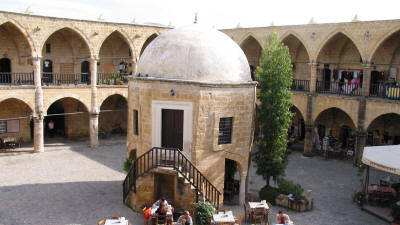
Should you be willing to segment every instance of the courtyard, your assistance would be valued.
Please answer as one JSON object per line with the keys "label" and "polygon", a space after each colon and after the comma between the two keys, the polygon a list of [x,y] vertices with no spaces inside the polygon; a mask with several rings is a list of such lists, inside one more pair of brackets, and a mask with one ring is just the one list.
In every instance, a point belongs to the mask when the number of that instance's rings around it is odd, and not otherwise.
{"label": "courtyard", "polygon": [[[124,216],[133,224],[143,224],[142,215],[132,212],[129,208],[122,204],[122,182],[125,176],[122,166],[126,152],[124,140],[118,142],[102,143],[98,149],[90,149],[87,144],[59,147],[48,147],[44,154],[23,154],[15,156],[0,156],[0,167],[2,171],[0,175],[0,194],[1,198],[0,211],[0,224],[4,225],[19,224],[94,224],[101,219],[110,216]],[[314,208],[311,212],[298,213],[274,206],[270,215],[270,221],[274,221],[277,211],[281,210],[289,214],[294,222],[299,225],[343,224],[350,225],[379,225],[385,223],[377,218],[360,210],[352,201],[351,197],[354,191],[360,188],[360,181],[361,177],[357,176],[357,169],[353,168],[350,161],[325,160],[317,157],[313,158],[304,158],[300,152],[293,152],[290,157],[290,162],[286,171],[287,178],[301,184],[305,190],[312,189],[314,198]],[[264,184],[263,180],[254,173],[255,169],[252,164],[249,180],[249,191],[253,196]],[[226,205],[225,209],[232,210],[234,214],[243,213],[243,207]]]}

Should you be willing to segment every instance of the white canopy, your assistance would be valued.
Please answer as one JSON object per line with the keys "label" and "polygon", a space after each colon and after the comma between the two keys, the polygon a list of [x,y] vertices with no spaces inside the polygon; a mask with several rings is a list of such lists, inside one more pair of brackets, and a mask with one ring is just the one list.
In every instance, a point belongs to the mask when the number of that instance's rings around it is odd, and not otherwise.
{"label": "white canopy", "polygon": [[400,145],[388,145],[384,146],[365,147],[363,153],[362,162],[367,165],[371,166],[383,171],[394,174],[400,175]]}

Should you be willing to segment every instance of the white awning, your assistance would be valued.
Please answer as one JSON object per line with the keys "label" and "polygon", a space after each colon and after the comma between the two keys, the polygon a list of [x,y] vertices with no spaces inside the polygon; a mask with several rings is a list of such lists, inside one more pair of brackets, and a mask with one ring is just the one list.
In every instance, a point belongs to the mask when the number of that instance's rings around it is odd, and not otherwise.
{"label": "white awning", "polygon": [[364,150],[362,160],[363,163],[370,166],[389,173],[400,175],[400,145],[386,145],[388,146],[383,146],[365,147]]}

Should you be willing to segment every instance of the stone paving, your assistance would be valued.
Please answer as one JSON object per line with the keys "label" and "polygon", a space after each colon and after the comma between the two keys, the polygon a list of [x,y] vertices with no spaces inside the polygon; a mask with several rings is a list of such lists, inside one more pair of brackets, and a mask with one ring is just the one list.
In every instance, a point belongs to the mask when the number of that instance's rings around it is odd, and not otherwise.
{"label": "stone paving", "polygon": [[[0,156],[0,225],[39,224],[47,225],[60,224],[95,224],[101,219],[108,216],[123,216],[129,219],[132,224],[143,224],[142,216],[132,211],[122,203],[122,181],[125,176],[122,166],[125,155],[125,142],[109,145],[103,144],[96,150],[83,146],[76,146],[51,151],[50,146],[45,153],[37,154],[22,154],[15,156]],[[287,178],[303,185],[304,189],[312,189],[314,197],[314,208],[311,212],[298,213],[274,206],[270,217],[272,222],[276,213],[280,209],[289,214],[296,225],[380,225],[386,223],[360,210],[350,199],[355,190],[360,188],[360,177],[349,161],[326,160],[317,157],[313,158],[305,158],[300,153],[294,152],[290,157],[290,163],[287,169]],[[251,170],[249,190],[253,195],[265,184],[260,177],[254,174],[254,166]],[[225,206],[227,210],[232,210],[234,214],[243,213],[243,208],[239,206]]]}

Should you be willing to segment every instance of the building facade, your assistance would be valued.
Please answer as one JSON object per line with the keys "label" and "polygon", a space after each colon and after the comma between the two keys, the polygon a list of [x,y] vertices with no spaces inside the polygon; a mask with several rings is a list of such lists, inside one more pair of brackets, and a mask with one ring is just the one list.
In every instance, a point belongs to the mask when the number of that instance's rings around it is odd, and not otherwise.
{"label": "building facade", "polygon": [[[159,34],[171,28],[164,27],[65,19],[5,12],[0,12],[0,120],[0,137],[13,137],[27,142],[33,140],[36,152],[42,152],[49,120],[54,120],[56,134],[69,137],[90,136],[92,147],[98,144],[97,134],[117,130],[127,131],[127,125],[123,121],[127,113],[127,104],[128,88],[124,74],[135,74],[136,63],[146,46]],[[387,144],[398,144],[400,135],[398,128],[400,123],[399,92],[398,86],[400,62],[399,44],[400,32],[400,20],[383,21],[355,22],[343,23],[227,29],[222,31],[238,43],[245,53],[253,71],[258,64],[262,47],[267,35],[274,31],[278,32],[284,44],[288,46],[292,59],[294,71],[293,99],[293,110],[296,114],[293,124],[305,143],[304,152],[310,152],[315,148],[316,138],[331,134],[341,142],[352,142],[347,138],[351,136],[358,154],[364,145]],[[110,112],[120,112],[112,117]]]}

